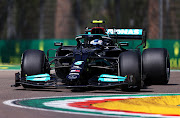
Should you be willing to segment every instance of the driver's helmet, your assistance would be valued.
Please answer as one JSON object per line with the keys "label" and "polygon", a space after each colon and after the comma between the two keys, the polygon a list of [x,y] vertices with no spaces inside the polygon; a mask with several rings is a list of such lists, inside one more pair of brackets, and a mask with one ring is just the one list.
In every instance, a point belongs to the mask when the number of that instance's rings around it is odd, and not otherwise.
{"label": "driver's helmet", "polygon": [[90,44],[95,45],[102,45],[103,43],[103,41],[99,39],[95,39],[91,41]]}

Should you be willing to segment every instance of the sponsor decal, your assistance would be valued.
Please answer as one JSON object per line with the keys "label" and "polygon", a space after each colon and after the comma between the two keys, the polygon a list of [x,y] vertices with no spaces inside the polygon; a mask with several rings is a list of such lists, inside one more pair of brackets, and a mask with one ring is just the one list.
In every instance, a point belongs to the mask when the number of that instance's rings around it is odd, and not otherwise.
{"label": "sponsor decal", "polygon": [[116,33],[120,35],[142,35],[143,30],[141,29],[107,29],[106,32],[108,34],[116,34]]}
{"label": "sponsor decal", "polygon": [[78,61],[73,64],[77,65],[83,65],[81,64],[85,61]]}
{"label": "sponsor decal", "polygon": [[79,74],[80,70],[72,70],[69,72],[78,72]]}
{"label": "sponsor decal", "polygon": [[69,75],[79,75],[79,73],[69,73]]}
{"label": "sponsor decal", "polygon": [[74,66],[70,69],[82,69],[82,68],[78,66]]}

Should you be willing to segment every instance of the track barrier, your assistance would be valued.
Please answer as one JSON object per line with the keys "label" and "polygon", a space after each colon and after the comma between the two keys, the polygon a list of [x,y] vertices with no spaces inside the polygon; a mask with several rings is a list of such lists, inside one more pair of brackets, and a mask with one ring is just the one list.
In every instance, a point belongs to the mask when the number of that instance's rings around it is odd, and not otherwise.
{"label": "track barrier", "polygon": [[[63,42],[63,45],[76,45],[76,43],[75,39],[45,39],[43,40],[36,39],[32,40],[0,40],[0,63],[3,64],[8,64],[12,65],[16,64],[20,64],[21,60],[21,56],[24,51],[28,49],[37,49],[45,51],[45,53],[46,53],[48,49],[53,48],[57,49],[59,47],[55,46],[54,47],[54,42]],[[165,48],[169,51],[171,68],[174,69],[180,69],[180,40],[162,40],[156,39],[158,40],[152,39],[154,40],[147,40],[146,48]],[[137,40],[125,40],[127,43],[127,41],[129,42],[129,46],[123,48],[130,48],[128,49],[134,48],[132,49],[136,48],[137,45],[141,43],[141,41]],[[55,51],[51,53],[50,52],[50,56],[54,56],[55,52]],[[141,45],[140,47],[140,51],[144,50]]]}

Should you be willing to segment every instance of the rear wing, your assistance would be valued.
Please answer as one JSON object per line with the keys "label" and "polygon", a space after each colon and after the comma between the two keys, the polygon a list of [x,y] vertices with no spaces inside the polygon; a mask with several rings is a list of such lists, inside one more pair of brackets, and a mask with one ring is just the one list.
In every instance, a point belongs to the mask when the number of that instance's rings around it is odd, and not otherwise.
{"label": "rear wing", "polygon": [[136,47],[140,47],[138,46],[143,45],[143,48],[147,47],[146,46],[146,31],[143,29],[106,29],[106,34],[109,35],[110,38],[112,38],[116,39],[116,43],[117,41],[117,39],[130,39],[142,40],[142,43]]}

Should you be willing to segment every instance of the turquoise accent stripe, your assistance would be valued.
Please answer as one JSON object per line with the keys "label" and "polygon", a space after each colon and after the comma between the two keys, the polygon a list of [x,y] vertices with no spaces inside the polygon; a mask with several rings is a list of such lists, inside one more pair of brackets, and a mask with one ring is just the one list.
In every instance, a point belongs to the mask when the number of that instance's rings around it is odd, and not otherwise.
{"label": "turquoise accent stripe", "polygon": [[124,80],[128,77],[117,76],[115,75],[103,74],[101,75],[100,76],[98,80],[98,81],[105,82],[115,82],[126,81]]}
{"label": "turquoise accent stripe", "polygon": [[122,79],[126,79],[126,77],[119,76],[106,74],[102,74],[101,76],[100,74],[100,78],[113,78]]}
{"label": "turquoise accent stripe", "polygon": [[116,82],[125,81],[125,78],[118,79],[108,78],[99,78],[98,81],[105,82]]}
{"label": "turquoise accent stripe", "polygon": [[37,75],[28,76],[27,75],[26,80],[33,81],[49,81],[50,79],[50,75],[48,74],[39,74]]}

